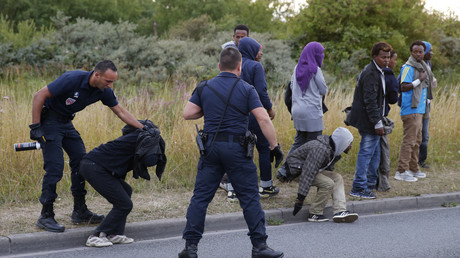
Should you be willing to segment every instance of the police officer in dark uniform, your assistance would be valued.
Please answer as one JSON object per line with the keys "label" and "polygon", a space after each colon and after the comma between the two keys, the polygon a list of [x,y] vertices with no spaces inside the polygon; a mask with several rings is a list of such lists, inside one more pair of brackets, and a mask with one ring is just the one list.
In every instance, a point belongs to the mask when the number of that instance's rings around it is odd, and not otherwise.
{"label": "police officer in dark uniform", "polygon": [[197,257],[197,246],[203,234],[207,207],[213,198],[223,175],[226,171],[233,185],[247,224],[251,241],[253,246],[252,257],[283,257],[283,253],[269,248],[266,243],[265,216],[261,206],[258,185],[257,169],[251,158],[246,157],[245,147],[240,143],[248,129],[248,116],[250,112],[255,116],[264,134],[269,142],[272,155],[278,163],[283,159],[283,154],[277,142],[273,125],[266,111],[262,106],[255,88],[240,79],[242,58],[240,52],[235,48],[229,47],[222,50],[220,55],[219,68],[221,72],[218,76],[206,82],[201,91],[197,88],[185,107],[183,115],[185,119],[197,119],[204,116],[204,126],[203,130],[207,137],[205,144],[206,148],[199,161],[193,197],[191,199],[186,216],[187,222],[182,236],[186,241],[184,250],[180,253],[178,257]]}
{"label": "police officer in dark uniform", "polygon": [[105,60],[98,63],[93,71],[88,72],[79,70],[66,72],[57,79],[34,94],[32,113],[32,123],[30,127],[30,139],[39,141],[43,146],[42,150],[44,161],[44,168],[46,172],[43,179],[42,190],[40,201],[43,206],[40,217],[37,222],[37,226],[50,232],[63,232],[65,227],[57,223],[54,218],[53,203],[57,197],[56,184],[62,178],[64,165],[63,148],[68,155],[70,160],[69,164],[71,168],[71,189],[74,200],[74,208],[71,219],[73,223],[100,223],[104,216],[95,214],[89,211],[85,203],[85,182],[82,176],[78,174],[80,161],[86,153],[85,147],[80,135],[73,125],[72,120],[76,113],[91,104],[100,100],[114,112],[123,122],[137,128],[144,127],[134,117],[119,104],[111,88],[117,77],[117,69],[111,60]]}

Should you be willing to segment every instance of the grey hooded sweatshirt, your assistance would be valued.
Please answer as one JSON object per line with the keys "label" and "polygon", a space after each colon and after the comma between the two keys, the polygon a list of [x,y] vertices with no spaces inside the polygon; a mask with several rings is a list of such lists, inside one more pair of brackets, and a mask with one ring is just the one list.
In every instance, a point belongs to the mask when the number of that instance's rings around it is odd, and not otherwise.
{"label": "grey hooded sweatshirt", "polygon": [[290,168],[290,172],[294,178],[300,175],[298,193],[305,196],[307,195],[314,179],[318,173],[335,164],[340,158],[341,153],[348,147],[353,140],[353,136],[347,128],[340,127],[335,130],[331,136],[325,135],[318,136],[316,140],[309,141],[291,153],[287,157],[287,162]]}

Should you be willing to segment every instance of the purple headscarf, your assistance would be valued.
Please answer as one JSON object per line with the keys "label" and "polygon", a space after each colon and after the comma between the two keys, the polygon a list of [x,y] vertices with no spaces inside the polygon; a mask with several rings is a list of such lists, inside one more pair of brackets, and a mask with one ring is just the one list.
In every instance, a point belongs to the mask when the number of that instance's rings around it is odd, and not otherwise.
{"label": "purple headscarf", "polygon": [[303,95],[305,93],[309,85],[311,79],[317,72],[319,66],[321,68],[324,57],[323,53],[325,48],[321,44],[317,42],[311,42],[306,45],[301,54],[297,65],[295,73],[296,73],[296,78],[297,82],[300,87]]}

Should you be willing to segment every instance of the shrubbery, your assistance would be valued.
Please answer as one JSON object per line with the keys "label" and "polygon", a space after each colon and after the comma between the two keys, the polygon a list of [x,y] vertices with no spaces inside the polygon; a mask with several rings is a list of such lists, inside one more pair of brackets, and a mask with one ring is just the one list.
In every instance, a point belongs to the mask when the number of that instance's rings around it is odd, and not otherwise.
{"label": "shrubbery", "polygon": [[[192,77],[200,79],[208,78],[218,74],[218,57],[223,43],[231,39],[232,31],[225,33],[207,30],[205,35],[194,33],[188,35],[183,33],[188,30],[190,24],[194,24],[200,28],[209,22],[206,17],[198,19],[193,23],[183,23],[183,27],[176,27],[172,32],[169,39],[159,39],[153,36],[147,37],[136,34],[136,25],[129,22],[122,22],[115,24],[107,22],[101,23],[88,19],[78,18],[75,23],[68,23],[69,18],[60,14],[53,19],[56,29],[44,35],[40,39],[18,48],[8,41],[0,43],[0,66],[4,68],[15,65],[24,64],[40,67],[58,67],[69,69],[83,69],[90,70],[99,61],[105,59],[111,59],[118,65],[122,82],[135,84],[152,82],[163,82],[172,76],[179,77]],[[262,61],[265,67],[268,83],[272,85],[281,85],[286,83],[295,64],[290,58],[290,49],[287,43],[281,40],[274,39],[268,34],[251,33],[264,47],[264,55]],[[190,41],[190,36],[199,36]],[[57,75],[63,71],[56,71]]]}

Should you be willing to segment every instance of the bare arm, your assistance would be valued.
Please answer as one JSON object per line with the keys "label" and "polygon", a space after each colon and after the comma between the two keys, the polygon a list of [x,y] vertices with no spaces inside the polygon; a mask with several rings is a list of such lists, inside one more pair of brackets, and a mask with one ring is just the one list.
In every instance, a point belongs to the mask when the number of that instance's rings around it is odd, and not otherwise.
{"label": "bare arm", "polygon": [[39,123],[40,123],[40,116],[42,109],[43,106],[46,99],[52,97],[52,96],[47,86],[45,86],[34,94],[33,100],[32,113],[32,124]]}
{"label": "bare arm", "polygon": [[120,105],[119,104],[110,108],[120,119],[121,120],[126,123],[126,124],[136,128],[143,128],[144,126],[130,113]]}
{"label": "bare arm", "polygon": [[266,110],[262,107],[254,108],[251,112],[255,117],[264,135],[267,139],[270,144],[270,150],[274,149],[278,144],[275,133],[275,131],[274,127]]}
{"label": "bare arm", "polygon": [[189,101],[186,105],[184,109],[183,114],[184,119],[188,120],[192,120],[200,118],[204,115],[203,114],[201,107]]}

